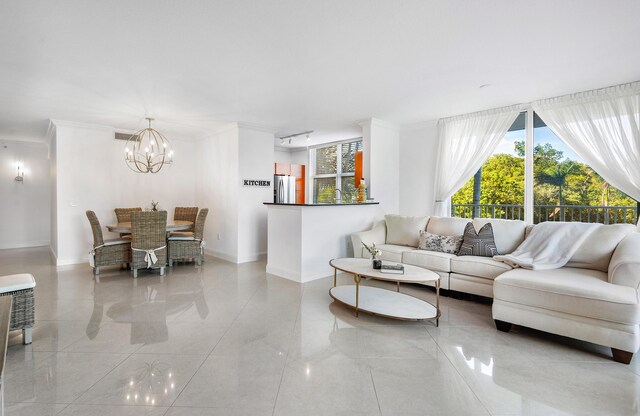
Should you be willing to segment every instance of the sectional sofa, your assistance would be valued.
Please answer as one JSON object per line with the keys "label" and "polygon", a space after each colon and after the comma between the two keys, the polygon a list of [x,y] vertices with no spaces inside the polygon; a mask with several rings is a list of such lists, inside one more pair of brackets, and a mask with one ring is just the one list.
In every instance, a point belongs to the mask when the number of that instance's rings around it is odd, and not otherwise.
{"label": "sectional sofa", "polygon": [[471,220],[476,231],[489,221],[492,225],[496,248],[500,254],[510,254],[524,241],[532,229],[523,220],[469,219],[441,217],[412,217],[388,215],[371,229],[351,235],[355,257],[370,257],[361,243],[374,244],[380,249],[382,261],[400,262],[426,268],[440,274],[441,288],[493,298],[493,317],[499,330],[508,331],[512,323],[612,347],[613,360],[628,363],[640,346],[640,234],[635,226],[626,224],[599,226],[584,240],[564,267],[550,270],[532,270],[514,267],[489,257],[465,256],[417,249],[420,230],[439,235],[462,236],[467,223]]}

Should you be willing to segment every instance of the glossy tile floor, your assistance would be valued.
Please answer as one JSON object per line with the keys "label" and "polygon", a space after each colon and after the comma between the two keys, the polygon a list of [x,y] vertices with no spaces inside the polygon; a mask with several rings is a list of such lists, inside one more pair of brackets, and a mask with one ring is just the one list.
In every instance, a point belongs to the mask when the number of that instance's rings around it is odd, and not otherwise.
{"label": "glossy tile floor", "polygon": [[[350,310],[333,303],[328,294],[331,278],[300,285],[264,273],[264,262],[236,265],[210,258],[200,269],[193,264],[177,264],[162,280],[158,274],[142,273],[135,283],[128,272],[113,268],[103,269],[99,283],[94,281],[88,264],[58,269],[50,265],[48,249],[0,250],[0,275],[29,271],[36,276],[36,322],[31,346],[22,346],[20,331],[11,333],[5,381],[5,407],[7,415],[386,415],[628,415],[640,413],[640,361],[636,357],[630,366],[611,362],[609,349],[520,328],[506,334],[494,330],[490,304],[443,297],[440,324],[395,321],[362,314],[356,319]],[[435,293],[429,288],[405,286],[402,291],[433,301]]]}

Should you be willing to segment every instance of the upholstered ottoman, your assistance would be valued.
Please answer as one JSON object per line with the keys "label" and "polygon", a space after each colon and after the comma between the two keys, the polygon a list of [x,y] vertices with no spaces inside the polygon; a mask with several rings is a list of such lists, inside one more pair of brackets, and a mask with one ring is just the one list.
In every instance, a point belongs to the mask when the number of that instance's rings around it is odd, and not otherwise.
{"label": "upholstered ottoman", "polygon": [[0,276],[0,296],[13,296],[13,301],[11,313],[10,330],[22,329],[23,333],[23,344],[32,344],[32,327],[34,324],[34,289],[36,285],[34,277],[30,274],[15,274],[13,275]]}

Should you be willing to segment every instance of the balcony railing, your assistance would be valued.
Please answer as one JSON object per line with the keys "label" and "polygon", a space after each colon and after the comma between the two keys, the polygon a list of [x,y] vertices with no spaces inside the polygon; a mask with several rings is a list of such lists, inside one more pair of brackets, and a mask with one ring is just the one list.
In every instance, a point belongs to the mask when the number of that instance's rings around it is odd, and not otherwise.
{"label": "balcony railing", "polygon": [[[571,205],[534,205],[534,223],[550,221],[587,222],[592,223],[615,224],[623,223],[636,224],[638,220],[638,206],[593,206]],[[511,204],[452,204],[452,216],[464,218],[474,218],[474,217],[524,220],[524,206]]]}

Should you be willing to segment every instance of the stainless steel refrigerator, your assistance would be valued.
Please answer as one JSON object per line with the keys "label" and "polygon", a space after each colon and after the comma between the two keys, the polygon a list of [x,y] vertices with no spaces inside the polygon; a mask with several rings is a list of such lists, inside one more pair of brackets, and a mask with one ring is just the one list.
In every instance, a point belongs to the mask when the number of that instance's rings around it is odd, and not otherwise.
{"label": "stainless steel refrigerator", "polygon": [[274,203],[296,203],[296,185],[295,180],[297,179],[293,176],[287,175],[274,175]]}

